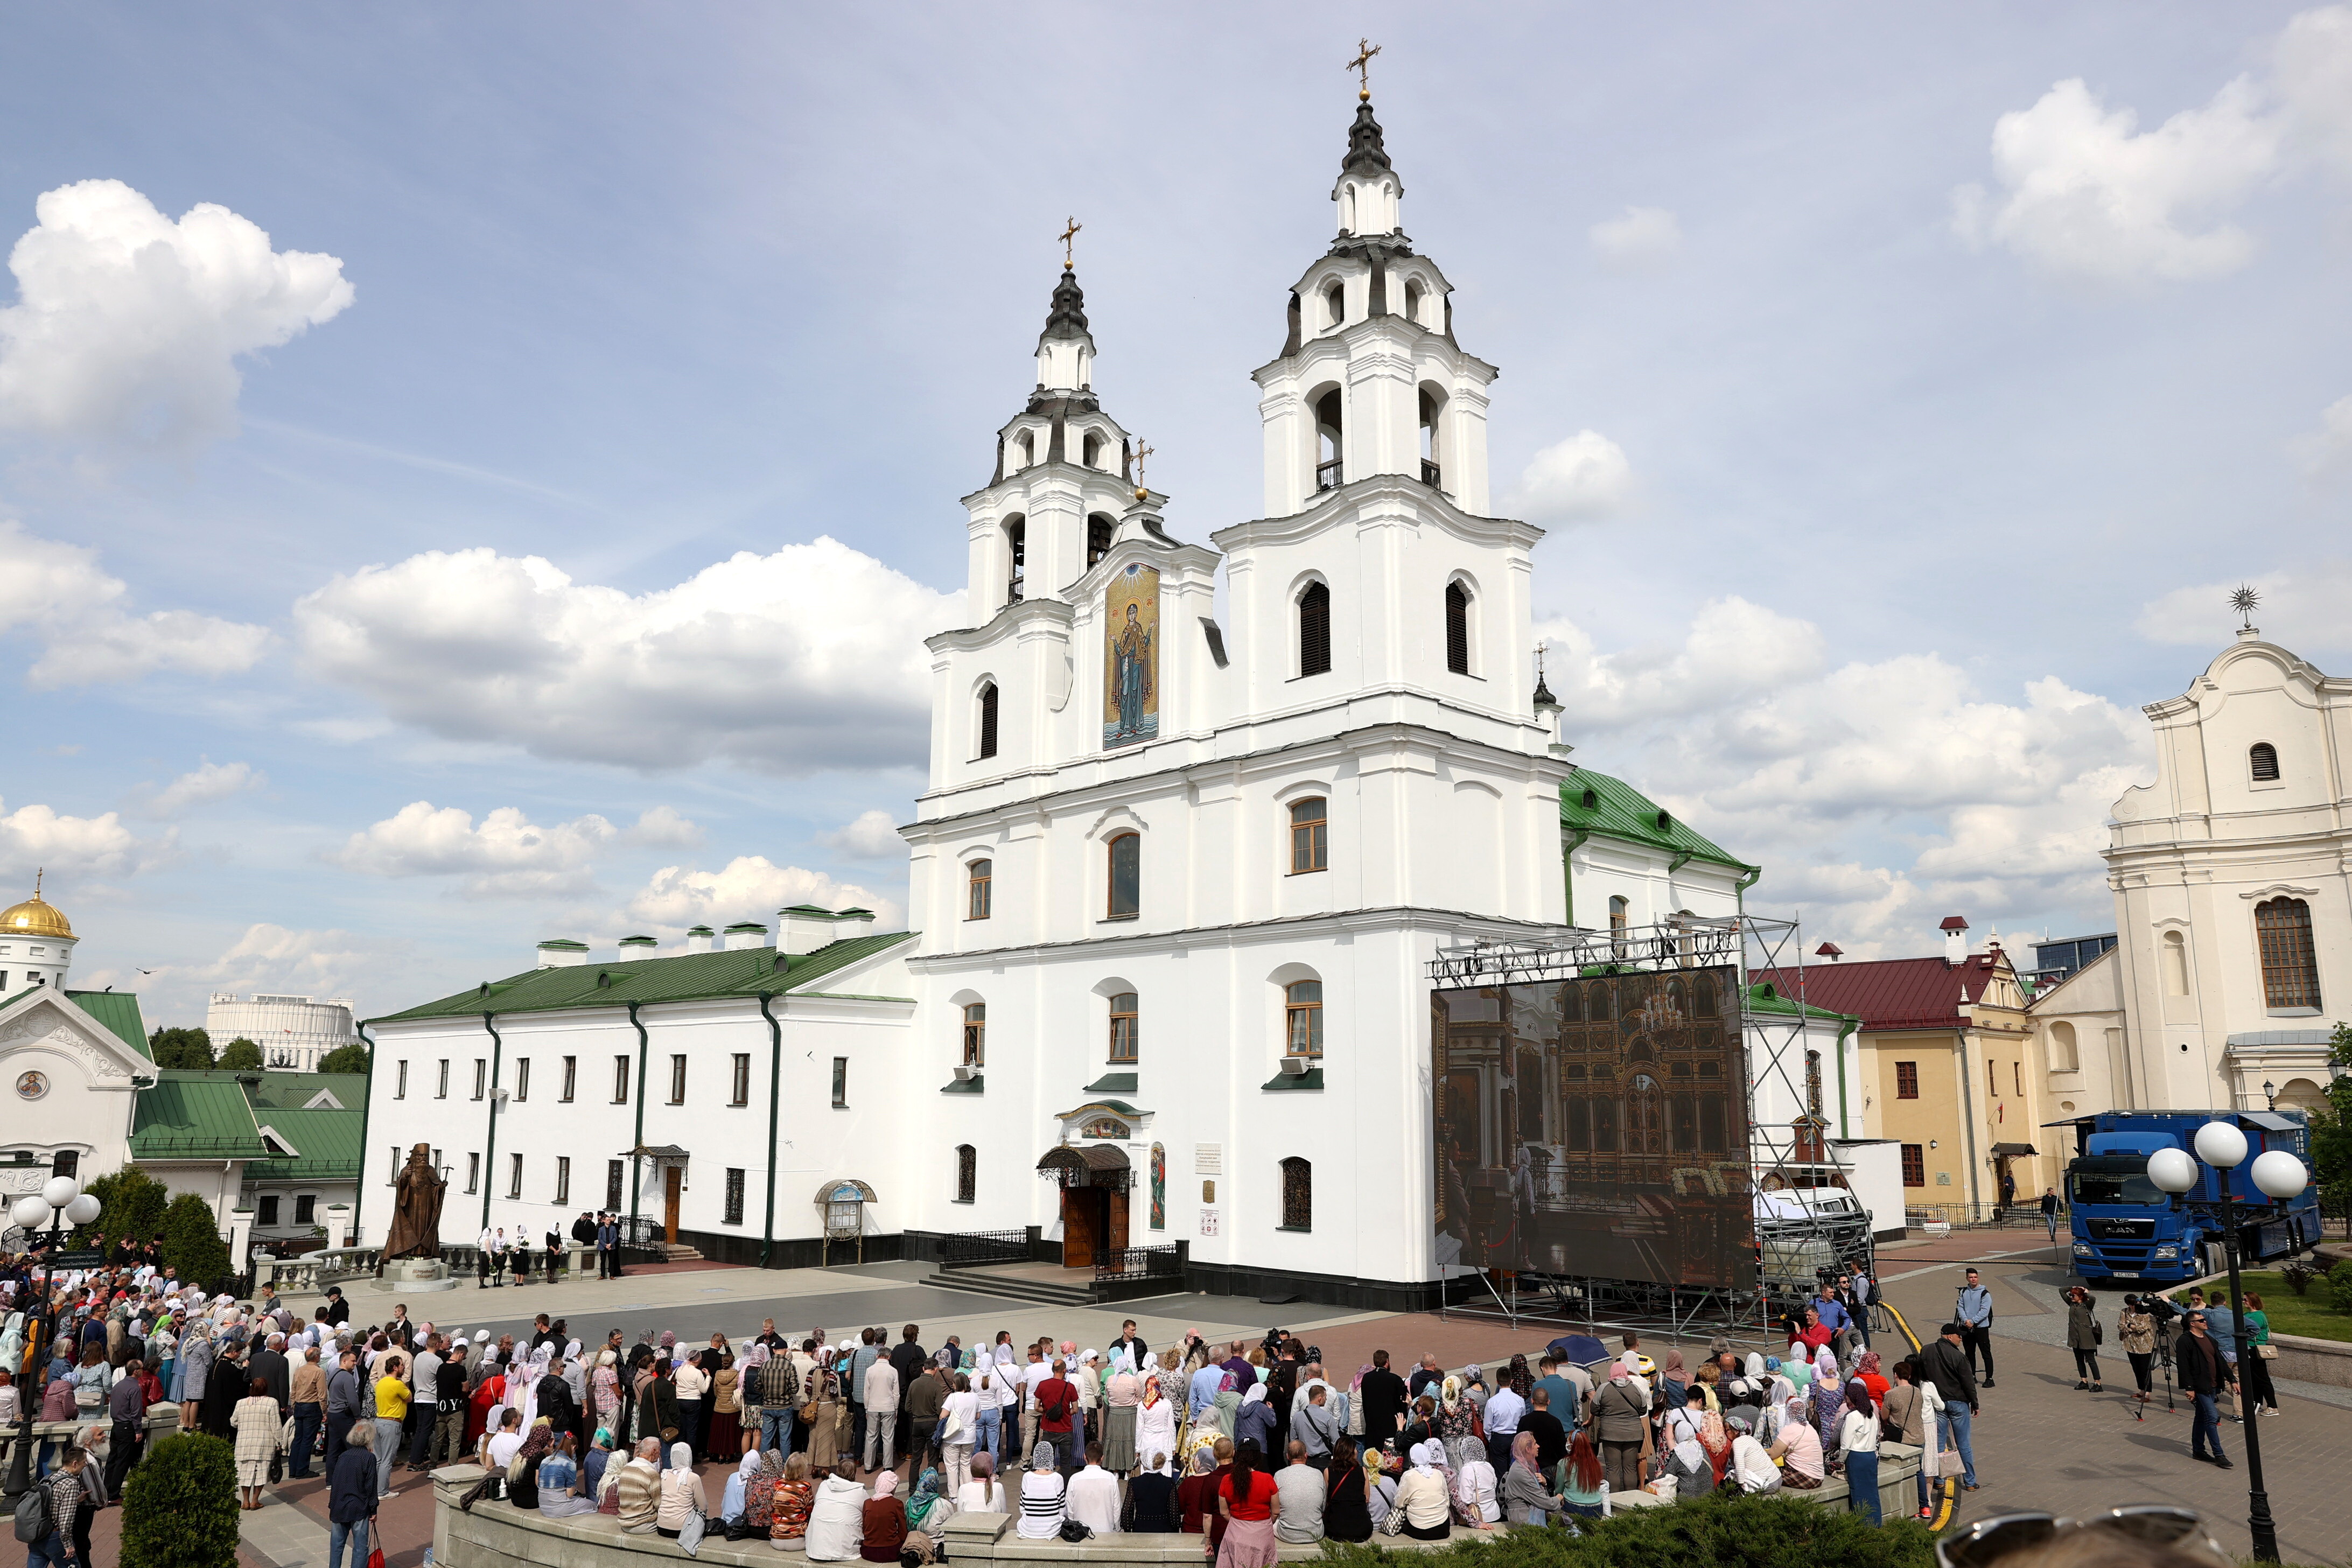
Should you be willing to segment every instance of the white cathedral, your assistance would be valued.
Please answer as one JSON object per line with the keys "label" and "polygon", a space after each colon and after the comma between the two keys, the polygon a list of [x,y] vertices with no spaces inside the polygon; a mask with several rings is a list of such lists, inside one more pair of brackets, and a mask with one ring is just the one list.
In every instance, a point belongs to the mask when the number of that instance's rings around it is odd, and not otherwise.
{"label": "white cathedral", "polygon": [[1034,1229],[1074,1267],[1122,1249],[1184,1243],[1190,1288],[1253,1294],[1279,1289],[1375,1308],[1433,1301],[1430,959],[1456,943],[1556,937],[1571,922],[1622,928],[1734,915],[1757,873],[1619,782],[1572,766],[1532,664],[1532,524],[1489,516],[1486,408],[1496,369],[1457,342],[1448,280],[1402,232],[1402,185],[1368,100],[1360,102],[1333,195],[1338,237],[1291,287],[1282,352],[1260,368],[1265,514],[1186,542],[1094,388],[1096,350],[1073,269],[1055,288],[1026,405],[999,430],[990,481],[966,498],[971,626],[933,635],[930,775],[910,826],[910,931],[876,934],[866,911],[781,910],[777,923],[692,933],[682,954],[634,936],[607,962],[573,941],[542,943],[539,967],[368,1025],[377,1048],[361,1234],[383,1235],[396,1163],[419,1142],[450,1178],[444,1239],[491,1224],[537,1233],[612,1206],[719,1257],[780,1266],[847,1258],[824,1234],[858,1235],[868,1257],[936,1256],[942,1237]]}

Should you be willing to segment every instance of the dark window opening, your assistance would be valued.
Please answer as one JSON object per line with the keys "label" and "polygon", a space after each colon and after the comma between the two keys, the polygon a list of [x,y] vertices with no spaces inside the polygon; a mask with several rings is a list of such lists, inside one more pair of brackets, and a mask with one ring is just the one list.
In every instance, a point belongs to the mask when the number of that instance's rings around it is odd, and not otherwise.
{"label": "dark window opening", "polygon": [[1087,521],[1087,565],[1090,567],[1098,563],[1109,552],[1116,526],[1109,517],[1100,514],[1092,514]]}
{"label": "dark window opening", "polygon": [[1139,836],[1133,833],[1117,835],[1109,841],[1108,857],[1108,917],[1111,919],[1135,918],[1139,912]]}
{"label": "dark window opening", "polygon": [[1451,673],[1470,674],[1469,595],[1460,583],[1447,584],[1444,594],[1444,605],[1447,667]]}
{"label": "dark window opening", "polygon": [[1282,1228],[1288,1230],[1310,1230],[1312,1226],[1312,1170],[1310,1162],[1299,1157],[1289,1157],[1281,1162],[1282,1184]]}
{"label": "dark window opening", "polygon": [[746,1171],[740,1168],[727,1168],[725,1174],[724,1205],[722,1223],[730,1225],[743,1224]]}
{"label": "dark window opening", "polygon": [[1343,407],[1341,392],[1335,387],[1316,403],[1318,461],[1316,474],[1316,490],[1320,491],[1333,489],[1344,482],[1342,435]]}
{"label": "dark window opening", "polygon": [[998,751],[1000,689],[992,682],[982,688],[980,697],[978,758],[994,758]]}
{"label": "dark window opening", "polygon": [[970,1204],[976,1200],[976,1150],[971,1144],[957,1145],[957,1166],[956,1202]]}
{"label": "dark window opening", "polygon": [[1021,602],[1024,597],[1025,572],[1025,519],[1014,518],[1004,524],[1004,536],[1008,553],[1007,604]]}
{"label": "dark window opening", "polygon": [[2270,1009],[2320,1008],[2321,997],[2311,914],[2304,900],[2281,897],[2267,900],[2256,906],[2255,916],[2266,1005]]}
{"label": "dark window opening", "polygon": [[1310,583],[1298,598],[1299,674],[1303,677],[1327,673],[1330,670],[1329,593],[1327,585],[1319,582]]}
{"label": "dark window opening", "polygon": [[2278,758],[2274,746],[2269,742],[2258,742],[2252,747],[2249,753],[2252,778],[2256,782],[2274,782],[2281,779]]}

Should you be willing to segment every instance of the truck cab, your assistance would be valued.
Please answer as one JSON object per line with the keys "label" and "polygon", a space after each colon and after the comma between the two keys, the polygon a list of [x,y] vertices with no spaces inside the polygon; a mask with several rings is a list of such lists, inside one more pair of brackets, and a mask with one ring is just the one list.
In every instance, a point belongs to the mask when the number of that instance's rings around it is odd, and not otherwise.
{"label": "truck cab", "polygon": [[[2246,1133],[2252,1154],[2281,1148],[2308,1162],[2304,1114],[2296,1110],[2187,1110],[2179,1111],[2109,1111],[2051,1126],[2073,1126],[2078,1134],[2079,1152],[2066,1169],[2074,1273],[2092,1284],[2104,1279],[2171,1285],[2219,1273],[2223,1267],[2223,1219],[2195,1205],[2218,1204],[2222,1195],[2217,1173],[2200,1163],[2200,1184],[2181,1202],[2160,1191],[2146,1173],[2148,1157],[2161,1148],[2180,1148],[2192,1153],[2196,1131],[2211,1121],[2231,1121]],[[2242,1204],[2241,1258],[2248,1264],[2291,1256],[2315,1245],[2319,1237],[2316,1186],[2276,1205],[2256,1191],[2245,1166],[2230,1174],[2230,1188]]]}

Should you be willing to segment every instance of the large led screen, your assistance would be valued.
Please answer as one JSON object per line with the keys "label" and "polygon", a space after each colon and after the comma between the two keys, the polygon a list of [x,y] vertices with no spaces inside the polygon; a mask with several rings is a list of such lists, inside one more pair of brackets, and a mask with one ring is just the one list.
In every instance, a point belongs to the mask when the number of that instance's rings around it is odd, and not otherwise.
{"label": "large led screen", "polygon": [[1439,1265],[1748,1289],[1756,1279],[1746,1085],[1735,969],[1717,967],[1432,992],[1436,1258]]}

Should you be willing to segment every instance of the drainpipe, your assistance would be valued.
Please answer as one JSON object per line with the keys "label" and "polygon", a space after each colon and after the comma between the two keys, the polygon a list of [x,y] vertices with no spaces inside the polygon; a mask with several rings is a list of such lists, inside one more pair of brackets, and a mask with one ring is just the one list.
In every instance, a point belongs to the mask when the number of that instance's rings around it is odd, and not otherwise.
{"label": "drainpipe", "polygon": [[377,1043],[369,1037],[365,1023],[359,1023],[355,1027],[362,1041],[368,1046],[370,1058],[369,1095],[363,1107],[358,1173],[352,1215],[352,1235],[347,1239],[331,1237],[331,1247],[357,1246],[360,1232],[359,1215],[364,1199],[366,1158],[368,1148],[368,1132],[374,1097],[373,1069]]}
{"label": "drainpipe", "polygon": [[1847,1040],[1858,1026],[1858,1019],[1849,1018],[1839,1028],[1835,1048],[1838,1060],[1838,1100],[1840,1107],[1840,1138],[1849,1138],[1853,1136],[1848,1124],[1848,1110],[1844,1052]]}
{"label": "drainpipe", "polygon": [[1563,847],[1563,879],[1565,894],[1565,925],[1574,927],[1572,866],[1572,855],[1591,837],[1591,830],[1588,827],[1580,827],[1574,830]]}
{"label": "drainpipe", "polygon": [[775,1196],[776,1164],[779,1121],[781,1058],[781,1025],[769,1007],[774,994],[764,991],[758,994],[761,1013],[770,1027],[772,1041],[771,1088],[768,1124],[766,1197],[761,1262],[761,1268],[771,1267]]}
{"label": "drainpipe", "polygon": [[634,1086],[635,1103],[635,1133],[631,1156],[631,1196],[630,1217],[633,1230],[638,1217],[642,1161],[633,1151],[643,1148],[648,1043],[647,1032],[638,1017],[639,1003],[633,1001],[626,1004],[629,1021],[637,1033],[640,1046],[635,1082]]}
{"label": "drainpipe", "polygon": [[1958,1030],[1955,1035],[1963,1101],[1964,1130],[1966,1133],[1969,1176],[1969,1200],[1972,1209],[1980,1205],[1980,1194],[1970,1066],[1966,1056],[1966,1030]]}
{"label": "drainpipe", "polygon": [[491,1194],[495,1184],[495,1144],[498,1107],[498,1087],[500,1072],[502,1040],[494,1026],[494,1013],[486,1011],[482,1016],[485,1027],[494,1041],[493,1057],[487,1092],[489,1103],[487,1141],[484,1163],[481,1225],[486,1229],[489,1227]]}

